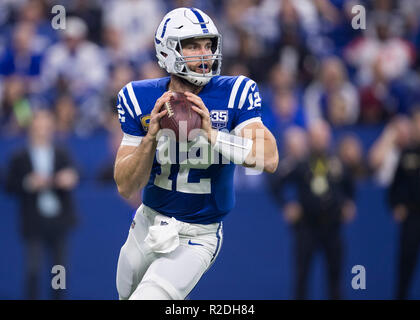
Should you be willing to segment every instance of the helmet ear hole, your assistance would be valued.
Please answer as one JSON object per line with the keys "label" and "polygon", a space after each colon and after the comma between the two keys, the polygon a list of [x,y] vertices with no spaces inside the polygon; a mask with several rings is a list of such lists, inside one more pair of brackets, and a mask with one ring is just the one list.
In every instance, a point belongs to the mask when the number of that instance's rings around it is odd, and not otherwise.
{"label": "helmet ear hole", "polygon": [[218,45],[218,39],[215,37],[214,37],[210,39],[212,43],[211,48],[212,53],[214,54],[216,52]]}
{"label": "helmet ear hole", "polygon": [[160,54],[166,58],[168,55],[164,52],[160,51]]}
{"label": "helmet ear hole", "polygon": [[182,55],[181,48],[180,44],[178,43],[175,48],[176,51],[181,55]]}

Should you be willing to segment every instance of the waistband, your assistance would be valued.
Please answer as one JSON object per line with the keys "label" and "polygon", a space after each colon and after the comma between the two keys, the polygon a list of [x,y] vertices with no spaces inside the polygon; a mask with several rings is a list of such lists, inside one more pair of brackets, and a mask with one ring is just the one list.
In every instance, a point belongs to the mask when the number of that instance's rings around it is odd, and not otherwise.
{"label": "waistband", "polygon": [[175,223],[179,234],[189,236],[195,236],[199,235],[216,233],[223,222],[208,224],[196,224],[192,223],[184,222],[177,220],[173,217],[166,216],[151,208],[143,204],[139,208],[139,210],[149,221],[152,226],[158,226],[163,225],[169,223]]}

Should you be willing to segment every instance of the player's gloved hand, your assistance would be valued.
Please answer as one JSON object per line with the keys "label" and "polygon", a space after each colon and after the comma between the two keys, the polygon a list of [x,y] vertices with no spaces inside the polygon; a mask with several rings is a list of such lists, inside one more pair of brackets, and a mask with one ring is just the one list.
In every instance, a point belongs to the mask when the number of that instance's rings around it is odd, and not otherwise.
{"label": "player's gloved hand", "polygon": [[172,95],[172,91],[167,91],[158,99],[157,100],[154,107],[151,112],[151,116],[148,129],[147,136],[155,140],[158,133],[161,128],[160,127],[160,119],[167,113],[167,109],[161,110],[165,103],[169,101]]}
{"label": "player's gloved hand", "polygon": [[201,116],[202,120],[202,129],[206,134],[210,143],[214,145],[216,141],[217,137],[217,130],[212,129],[212,127],[210,117],[210,113],[209,111],[200,97],[190,92],[184,92],[188,100],[195,104],[197,107],[193,106],[192,109],[198,113]]}

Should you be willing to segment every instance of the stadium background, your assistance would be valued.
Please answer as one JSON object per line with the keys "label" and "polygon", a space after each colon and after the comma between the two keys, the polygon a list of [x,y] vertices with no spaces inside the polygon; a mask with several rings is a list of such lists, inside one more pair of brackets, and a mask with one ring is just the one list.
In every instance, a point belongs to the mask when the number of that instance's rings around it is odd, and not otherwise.
{"label": "stadium background", "polygon": [[[333,126],[334,148],[342,136],[351,133],[360,144],[362,152],[359,161],[366,170],[357,180],[357,215],[354,221],[344,228],[346,252],[342,280],[344,299],[392,299],[395,287],[398,228],[386,203],[386,184],[379,180],[369,161],[370,149],[395,117],[407,115],[420,101],[420,81],[418,52],[420,40],[419,0],[387,0],[358,1],[336,0],[293,1],[279,0],[203,1],[109,0],[83,1],[1,0],[0,9],[0,185],[3,185],[7,162],[12,152],[25,143],[26,130],[32,111],[45,106],[57,114],[57,140],[69,148],[80,172],[80,182],[74,193],[80,223],[71,235],[66,294],[67,299],[116,299],[115,275],[119,249],[125,241],[134,207],[119,196],[113,182],[102,178],[101,172],[112,165],[116,143],[120,137],[114,106],[116,93],[127,81],[163,75],[155,63],[152,40],[157,24],[167,11],[178,6],[197,7],[211,15],[223,36],[224,75],[246,74],[258,82],[263,100],[263,120],[279,140],[280,153],[284,155],[282,135],[287,128],[295,126],[305,128],[313,115],[325,118]],[[190,295],[191,299],[288,299],[292,298],[293,272],[290,229],[267,189],[265,175],[248,176],[239,168],[235,179],[237,199],[236,207],[226,218],[224,243],[218,259]],[[23,295],[23,250],[18,228],[17,202],[1,188],[0,195],[1,228],[0,299],[21,299]],[[73,72],[59,56],[59,47],[64,45],[63,35],[83,35],[83,29],[78,25],[70,30],[58,31],[51,28],[52,5],[63,4],[68,17],[79,16],[86,24],[92,64]],[[322,95],[322,88],[311,85],[322,83],[323,61],[332,61],[328,80],[345,82],[343,99],[345,106],[334,104],[324,98],[314,99],[314,94]],[[322,256],[317,256],[310,278],[310,299],[326,299],[325,271]],[[351,26],[351,7],[361,3],[367,10],[367,30],[354,30]],[[353,290],[351,286],[351,267],[362,264],[366,269],[366,290]],[[420,299],[420,267],[418,263],[409,297]],[[44,265],[42,298],[46,299],[52,270]],[[378,30],[385,25],[392,36],[378,45]],[[373,88],[380,83],[387,93],[379,97]],[[30,63],[19,63],[19,52],[30,57]]]}

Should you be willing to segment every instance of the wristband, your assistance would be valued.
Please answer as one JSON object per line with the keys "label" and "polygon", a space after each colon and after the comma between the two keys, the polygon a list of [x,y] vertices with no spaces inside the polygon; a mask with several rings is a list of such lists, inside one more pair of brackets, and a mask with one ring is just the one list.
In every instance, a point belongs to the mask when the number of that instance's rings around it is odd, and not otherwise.
{"label": "wristband", "polygon": [[243,164],[248,156],[252,149],[253,141],[252,139],[244,138],[236,135],[230,134],[226,132],[218,131],[217,137],[213,149],[220,153],[223,156],[231,161],[236,164]]}

